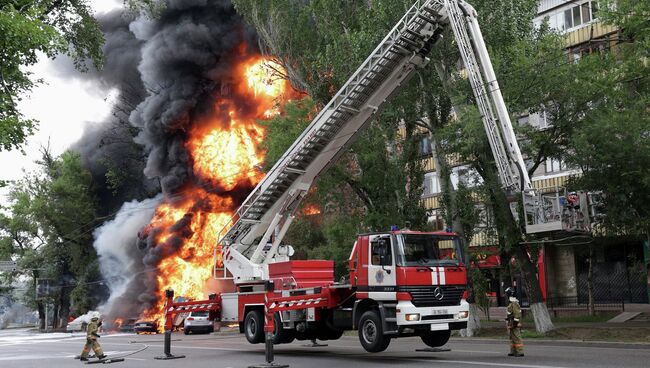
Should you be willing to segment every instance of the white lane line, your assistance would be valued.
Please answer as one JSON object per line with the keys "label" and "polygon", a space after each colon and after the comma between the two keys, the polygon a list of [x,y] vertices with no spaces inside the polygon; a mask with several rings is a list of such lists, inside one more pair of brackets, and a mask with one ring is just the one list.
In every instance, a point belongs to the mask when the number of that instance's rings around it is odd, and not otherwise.
{"label": "white lane line", "polygon": [[504,354],[502,352],[490,351],[485,351],[467,350],[455,349],[451,349],[451,352],[469,353],[484,354],[491,354],[500,355]]}
{"label": "white lane line", "polygon": [[[189,346],[177,345],[173,345],[171,350],[176,349],[189,349],[210,350],[231,351],[253,352],[256,352],[256,350],[246,349],[223,348],[213,347],[207,347]],[[163,345],[149,345],[150,349],[152,347],[163,347]]]}
{"label": "white lane line", "polygon": [[[487,362],[475,361],[470,361],[448,360],[439,359],[434,361],[437,364],[456,364],[471,365],[488,366],[505,367],[528,368],[568,368],[566,367],[556,366],[538,365],[520,364],[498,363]],[[410,361],[424,362],[428,363],[432,363],[432,360],[416,359],[410,359],[406,358]]]}

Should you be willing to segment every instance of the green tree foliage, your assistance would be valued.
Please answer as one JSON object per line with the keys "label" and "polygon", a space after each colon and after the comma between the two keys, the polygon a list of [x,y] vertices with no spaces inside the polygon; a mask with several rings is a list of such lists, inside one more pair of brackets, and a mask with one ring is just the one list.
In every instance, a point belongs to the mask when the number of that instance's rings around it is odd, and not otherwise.
{"label": "green tree foliage", "polygon": [[18,109],[18,102],[37,84],[41,82],[32,78],[27,68],[37,63],[41,54],[51,59],[61,53],[69,54],[79,70],[86,70],[89,62],[100,68],[104,59],[102,53],[103,36],[92,14],[92,10],[87,0],[1,0],[0,5],[0,150],[21,149],[27,137],[33,133],[37,122],[24,117]]}
{"label": "green tree foliage", "polygon": [[571,139],[572,151],[567,151],[564,157],[567,162],[581,169],[582,175],[576,178],[574,185],[578,188],[593,191],[603,191],[606,214],[602,223],[613,233],[644,234],[650,239],[650,168],[650,118],[647,113],[650,102],[650,25],[648,19],[650,4],[631,0],[605,1],[599,10],[599,17],[605,22],[621,29],[619,44],[609,52],[588,57],[580,61],[593,65],[592,72],[597,75],[600,90],[606,91],[592,103],[592,108],[583,118],[581,124]]}
{"label": "green tree foliage", "polygon": [[265,171],[270,170],[273,165],[279,160],[286,150],[300,135],[308,125],[313,114],[315,105],[311,98],[306,97],[299,100],[288,101],[283,108],[283,113],[268,120],[262,120],[258,122],[267,128],[267,135],[261,146],[266,151],[265,162]]}
{"label": "green tree foliage", "polygon": [[124,0],[124,4],[126,8],[133,12],[137,13],[141,13],[154,18],[159,16],[164,9],[166,5],[166,0]]}
{"label": "green tree foliage", "polygon": [[[96,261],[97,256],[92,245],[92,233],[95,223],[95,205],[90,174],[83,167],[79,155],[69,150],[55,159],[44,149],[39,172],[28,175],[13,187],[10,196],[11,204],[0,217],[0,253],[18,259],[22,271],[13,277],[22,275],[32,278],[35,284],[37,278],[48,278],[54,281],[55,291],[47,300],[55,305],[55,321],[61,319],[63,328],[70,313],[71,299],[75,301],[75,312],[82,313],[95,306],[97,293],[90,292],[87,283],[96,283],[101,278]],[[43,319],[43,301],[36,301],[33,290],[26,295],[27,302],[37,307]]]}

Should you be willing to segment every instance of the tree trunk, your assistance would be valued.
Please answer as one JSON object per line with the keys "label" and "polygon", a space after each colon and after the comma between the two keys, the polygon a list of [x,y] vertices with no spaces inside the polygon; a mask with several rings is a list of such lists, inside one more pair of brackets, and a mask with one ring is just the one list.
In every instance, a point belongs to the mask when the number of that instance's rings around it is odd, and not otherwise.
{"label": "tree trunk", "polygon": [[59,312],[60,306],[58,302],[53,304],[52,319],[52,329],[54,330],[58,328],[59,326]]}
{"label": "tree trunk", "polygon": [[531,303],[530,309],[533,315],[534,321],[536,327],[536,331],[540,333],[545,333],[550,331],[554,329],[554,326],[549,314],[548,309],[545,303],[541,302]]}
{"label": "tree trunk", "polygon": [[595,315],[594,294],[593,282],[593,278],[594,248],[592,243],[589,244],[588,272],[588,276],[587,280],[588,286],[588,308],[590,317]]}
{"label": "tree trunk", "polygon": [[61,292],[60,305],[59,316],[60,320],[59,327],[63,329],[66,329],[70,312],[70,303],[72,287],[70,286],[63,286]]}
{"label": "tree trunk", "polygon": [[44,331],[46,328],[46,322],[47,324],[45,313],[45,308],[44,304],[40,301],[37,302],[37,307],[39,318],[39,330]]}
{"label": "tree trunk", "polygon": [[[464,232],[459,220],[453,214],[454,210],[453,205],[455,198],[455,193],[450,176],[450,171],[447,166],[440,158],[440,152],[443,150],[438,141],[433,136],[430,130],[431,147],[432,155],[439,179],[441,192],[447,194],[446,198],[448,203],[445,204],[446,209],[449,213],[444,217],[451,220],[452,227],[459,237],[464,238]],[[464,337],[471,337],[477,335],[481,328],[478,304],[469,302],[470,312],[467,328],[460,331],[460,335]],[[463,262],[469,267],[470,262],[469,253],[469,245],[466,241],[464,247],[465,251]],[[468,279],[467,289],[472,291],[472,284]]]}
{"label": "tree trunk", "polygon": [[479,333],[481,328],[480,317],[480,309],[476,303],[470,303],[469,306],[470,307],[469,312],[469,318],[467,328],[460,330],[460,335],[463,337],[470,337],[475,336]]}
{"label": "tree trunk", "polygon": [[521,268],[523,274],[523,278],[528,296],[530,300],[530,307],[534,320],[537,332],[545,333],[554,329],[554,326],[549,314],[548,309],[543,299],[537,276],[536,264],[531,259],[526,251],[525,247],[519,245],[515,247],[515,252],[516,258]]}

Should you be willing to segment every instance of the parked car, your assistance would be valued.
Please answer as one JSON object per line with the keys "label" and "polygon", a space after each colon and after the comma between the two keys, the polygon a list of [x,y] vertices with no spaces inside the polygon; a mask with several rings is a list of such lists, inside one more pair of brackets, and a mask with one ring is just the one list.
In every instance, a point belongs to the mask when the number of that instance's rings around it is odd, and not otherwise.
{"label": "parked car", "polygon": [[156,320],[139,320],[137,321],[136,321],[134,326],[134,330],[136,334],[151,333],[158,333],[158,321]]}
{"label": "parked car", "polygon": [[199,332],[211,333],[214,331],[213,321],[209,320],[209,311],[194,311],[196,312],[191,312],[189,316],[185,318],[184,325],[184,334],[189,335],[187,334]]}
{"label": "parked car", "polygon": [[91,311],[87,313],[76,318],[72,321],[68,323],[66,329],[68,332],[81,331],[86,331],[87,326],[90,322],[93,315],[97,314],[99,313],[95,311]]}

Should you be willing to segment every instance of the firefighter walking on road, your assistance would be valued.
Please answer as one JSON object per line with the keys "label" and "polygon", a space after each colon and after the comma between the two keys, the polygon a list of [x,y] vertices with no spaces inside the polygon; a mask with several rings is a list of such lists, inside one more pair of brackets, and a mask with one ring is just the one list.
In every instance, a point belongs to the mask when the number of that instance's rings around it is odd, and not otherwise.
{"label": "firefighter walking on road", "polygon": [[513,287],[509,287],[504,291],[509,300],[509,303],[507,307],[507,312],[506,321],[511,347],[509,356],[520,357],[524,357],[523,348],[523,342],[521,332],[521,322],[522,314],[518,299],[515,296],[515,291]]}
{"label": "firefighter walking on road", "polygon": [[101,324],[99,321],[99,314],[94,314],[91,319],[91,321],[87,327],[87,339],[81,354],[80,359],[82,361],[87,361],[89,353],[91,349],[94,351],[95,355],[98,359],[103,359],[107,356],[103,352],[98,340],[99,337],[98,330]]}

